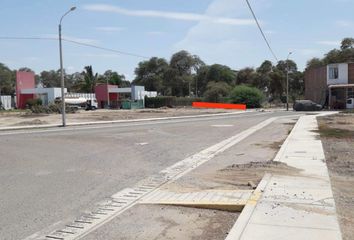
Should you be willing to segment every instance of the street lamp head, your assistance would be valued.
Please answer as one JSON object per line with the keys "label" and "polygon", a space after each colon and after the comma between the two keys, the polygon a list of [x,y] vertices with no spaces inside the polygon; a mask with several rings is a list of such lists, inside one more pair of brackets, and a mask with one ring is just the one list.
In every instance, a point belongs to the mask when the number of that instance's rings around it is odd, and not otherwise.
{"label": "street lamp head", "polygon": [[70,8],[70,11],[73,11],[77,8],[74,6]]}

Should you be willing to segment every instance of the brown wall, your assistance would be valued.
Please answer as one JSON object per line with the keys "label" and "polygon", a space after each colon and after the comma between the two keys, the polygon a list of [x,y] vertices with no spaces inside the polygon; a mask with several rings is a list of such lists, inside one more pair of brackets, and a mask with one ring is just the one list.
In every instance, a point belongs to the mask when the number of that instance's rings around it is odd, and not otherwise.
{"label": "brown wall", "polygon": [[326,97],[327,83],[327,68],[328,67],[324,66],[322,67],[314,68],[306,70],[304,79],[305,81],[305,99],[314,101],[315,102],[323,105]]}
{"label": "brown wall", "polygon": [[348,83],[350,84],[354,84],[354,63],[349,63],[348,66]]}

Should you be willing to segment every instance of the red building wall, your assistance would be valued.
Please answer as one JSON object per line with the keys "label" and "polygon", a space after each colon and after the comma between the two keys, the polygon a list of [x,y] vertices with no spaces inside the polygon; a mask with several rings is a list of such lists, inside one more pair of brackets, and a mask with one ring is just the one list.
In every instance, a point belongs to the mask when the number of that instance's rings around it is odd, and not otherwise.
{"label": "red building wall", "polygon": [[327,68],[328,67],[325,66],[321,67],[313,68],[305,70],[305,77],[304,75],[305,83],[305,99],[311,100],[319,104],[323,104],[324,103],[322,102],[326,100],[327,82]]}
{"label": "red building wall", "polygon": [[22,89],[30,89],[35,88],[35,74],[32,72],[25,72],[17,71],[16,74],[16,92],[17,108],[25,108],[26,106],[26,101],[29,99],[33,99],[35,95],[31,94],[21,94]]}
{"label": "red building wall", "polygon": [[[108,88],[118,88],[118,86],[116,85],[112,85],[102,84],[97,86],[96,85],[95,90],[96,98],[98,103],[98,107],[100,108],[104,108],[107,102],[108,96]],[[109,97],[111,104],[117,102],[118,98],[119,97],[117,93],[111,93],[110,92]]]}

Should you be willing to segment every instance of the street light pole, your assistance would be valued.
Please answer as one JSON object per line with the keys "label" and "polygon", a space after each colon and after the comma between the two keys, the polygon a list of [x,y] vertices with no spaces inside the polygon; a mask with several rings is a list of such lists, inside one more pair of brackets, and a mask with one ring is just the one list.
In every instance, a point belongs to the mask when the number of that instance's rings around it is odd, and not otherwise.
{"label": "street light pole", "polygon": [[292,53],[293,52],[289,52],[288,56],[287,57],[286,63],[287,67],[286,85],[286,110],[289,111],[289,63],[288,65],[289,58]]}
{"label": "street light pole", "polygon": [[62,110],[61,108],[62,116],[62,126],[65,127],[66,125],[66,115],[65,102],[64,79],[63,59],[62,52],[62,32],[61,34],[62,28],[62,21],[65,16],[76,9],[76,7],[73,7],[63,15],[60,20],[59,27],[59,45],[60,63],[61,81],[61,94]]}

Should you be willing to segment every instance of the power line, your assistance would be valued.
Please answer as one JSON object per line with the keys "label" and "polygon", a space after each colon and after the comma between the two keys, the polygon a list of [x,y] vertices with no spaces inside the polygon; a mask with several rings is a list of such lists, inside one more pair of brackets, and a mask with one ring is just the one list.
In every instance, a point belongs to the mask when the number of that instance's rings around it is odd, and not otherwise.
{"label": "power line", "polygon": [[[81,42],[69,39],[62,38],[63,41],[71,43],[78,45],[89,47],[106,51],[112,52],[121,55],[125,55],[140,58],[149,59],[149,57],[133,53],[127,52],[109,48],[99,46],[91,44]],[[53,40],[57,41],[60,39],[53,37],[4,37],[0,36],[0,40]]]}
{"label": "power line", "polygon": [[278,58],[277,58],[268,41],[261,27],[253,10],[248,0],[246,0],[248,6],[251,12],[258,27],[260,31],[262,36],[266,43],[270,51],[277,62],[278,62]]}
{"label": "power line", "polygon": [[148,59],[149,57],[133,53],[126,52],[109,48],[97,46],[95,45],[81,42],[68,39],[63,38],[62,40],[68,42],[73,43],[79,45],[85,46],[102,50],[107,51],[113,52],[118,54],[131,56],[141,58]]}

